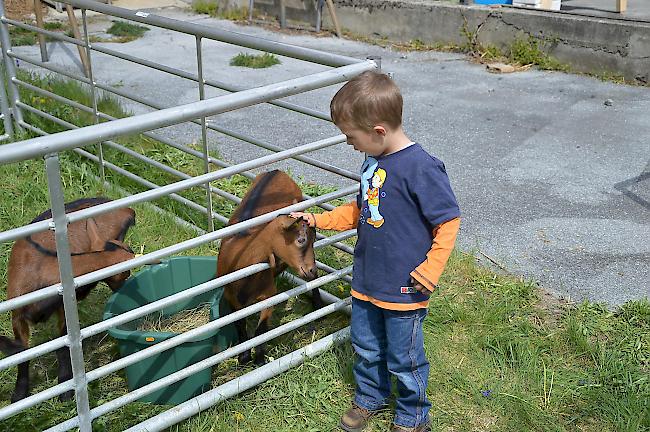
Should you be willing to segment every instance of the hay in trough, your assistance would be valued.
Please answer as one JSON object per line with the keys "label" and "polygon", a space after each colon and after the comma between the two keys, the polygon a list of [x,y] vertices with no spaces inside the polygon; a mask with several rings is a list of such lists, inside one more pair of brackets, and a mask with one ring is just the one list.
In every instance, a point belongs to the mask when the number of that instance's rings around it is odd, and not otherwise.
{"label": "hay in trough", "polygon": [[169,316],[164,316],[161,311],[145,316],[139,324],[136,330],[146,332],[161,332],[182,333],[209,322],[210,318],[210,303],[203,303],[192,309],[186,309]]}

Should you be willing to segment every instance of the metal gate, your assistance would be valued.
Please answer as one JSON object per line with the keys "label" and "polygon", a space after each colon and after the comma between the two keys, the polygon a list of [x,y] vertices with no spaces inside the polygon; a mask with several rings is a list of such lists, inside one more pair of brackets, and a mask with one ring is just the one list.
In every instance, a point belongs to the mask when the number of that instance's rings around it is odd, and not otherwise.
{"label": "metal gate", "polygon": [[[306,196],[303,202],[220,229],[214,229],[214,221],[225,222],[229,218],[213,211],[212,198],[216,196],[239,202],[238,197],[212,186],[209,182],[238,174],[253,178],[249,171],[281,160],[294,159],[318,168],[357,181],[359,175],[305,155],[310,152],[344,143],[346,137],[339,135],[287,149],[230,131],[206,121],[207,117],[259,104],[268,103],[296,113],[331,122],[329,114],[278,99],[343,82],[361,73],[378,67],[376,61],[355,59],[275,42],[137,11],[132,11],[87,0],[72,0],[67,3],[81,10],[84,30],[81,40],[9,19],[4,15],[4,3],[0,0],[2,11],[0,34],[7,84],[0,92],[1,106],[5,132],[0,139],[8,139],[15,131],[28,130],[39,137],[0,146],[0,165],[44,157],[53,218],[1,232],[0,242],[7,242],[47,230],[54,230],[61,278],[60,283],[0,303],[0,312],[6,312],[54,296],[63,296],[68,334],[0,360],[0,371],[66,346],[71,354],[73,378],[0,409],[0,421],[70,390],[75,390],[76,416],[47,430],[62,431],[77,427],[82,431],[91,431],[91,422],[98,417],[271,339],[338,310],[349,310],[350,298],[342,299],[321,290],[324,299],[329,305],[269,331],[138,389],[90,409],[88,383],[199,336],[338,279],[350,280],[351,266],[338,270],[318,262],[325,275],[307,283],[290,274],[285,275],[297,285],[289,290],[138,352],[92,370],[85,369],[82,344],[85,339],[183,300],[269,268],[265,263],[255,264],[101,322],[80,329],[75,287],[82,286],[270,221],[278,215],[318,205],[328,210],[333,207],[326,202],[357,192],[358,186],[354,185],[314,198]],[[197,237],[85,275],[73,277],[67,233],[67,224],[120,208],[161,198],[168,197],[206,215],[208,231],[196,227]],[[193,73],[91,44],[87,28],[86,10],[195,36],[198,71]],[[203,78],[202,43],[204,39],[224,42],[332,67],[324,71],[259,87],[247,89]],[[183,105],[164,107],[94,79],[92,58],[96,51],[196,82],[200,101]],[[305,358],[313,356],[350,336],[348,327],[275,360],[243,376],[211,390],[129,429],[155,431],[170,426],[303,362]],[[65,214],[59,154],[69,149],[97,163],[102,181],[106,170],[111,170],[145,186],[149,190],[69,214]],[[9,36],[10,25],[31,30],[53,39],[80,46],[90,61],[85,76],[47,62],[47,53],[42,47],[40,60],[13,52]],[[137,132],[204,161],[204,174],[193,177],[110,140]],[[92,106],[87,106],[21,80],[15,73],[18,60],[87,84],[92,96]],[[212,157],[208,150],[207,133],[209,129],[275,152],[269,155],[234,165]],[[21,89],[26,89],[92,114],[96,124],[79,128],[21,100]],[[176,177],[180,180],[163,186],[154,184],[107,160],[102,150],[106,145]],[[150,106],[155,111],[117,120],[98,110],[97,101],[102,91]],[[200,125],[202,133],[202,151],[172,141],[152,131],[166,126],[192,123]],[[26,121],[22,115],[26,110],[71,130],[50,135]],[[352,254],[350,246],[339,242],[356,234],[355,229],[329,237],[319,235],[315,248],[334,247]],[[200,204],[178,195],[180,191],[197,186],[206,187],[206,202]],[[206,100],[205,90],[209,85],[232,93]],[[98,144],[95,154],[81,148],[90,144]]]}

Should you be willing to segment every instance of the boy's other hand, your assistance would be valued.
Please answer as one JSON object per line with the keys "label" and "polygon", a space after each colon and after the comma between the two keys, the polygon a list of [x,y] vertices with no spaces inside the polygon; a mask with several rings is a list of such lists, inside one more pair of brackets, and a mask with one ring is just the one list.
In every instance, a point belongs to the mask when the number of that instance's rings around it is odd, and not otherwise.
{"label": "boy's other hand", "polygon": [[302,219],[306,220],[308,224],[311,228],[316,226],[315,222],[315,218],[312,213],[296,212],[290,212],[290,217],[298,219],[302,218]]}
{"label": "boy's other hand", "polygon": [[413,286],[417,291],[427,295],[431,295],[433,291],[431,291],[415,279],[412,276],[411,281],[413,285]]}

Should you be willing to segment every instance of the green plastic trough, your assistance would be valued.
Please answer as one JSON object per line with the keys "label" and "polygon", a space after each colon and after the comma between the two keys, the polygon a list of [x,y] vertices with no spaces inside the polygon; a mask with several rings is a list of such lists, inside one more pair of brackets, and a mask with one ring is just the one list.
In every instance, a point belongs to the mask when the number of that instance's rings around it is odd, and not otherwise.
{"label": "green plastic trough", "polygon": [[[216,257],[177,257],[164,261],[160,264],[147,267],[127,280],[123,287],[112,295],[106,305],[103,317],[104,320],[168,296],[213,279],[216,272]],[[217,352],[225,349],[237,340],[235,329],[231,324],[195,339],[126,367],[126,376],[129,389],[134,390],[206,358]],[[207,368],[187,378],[139,399],[140,401],[161,404],[179,404],[209,389],[211,385],[211,368]],[[117,340],[120,354],[123,357],[178,335],[170,332],[136,331],[143,318],[109,329],[108,333]],[[210,303],[210,321],[219,318],[219,306],[224,288],[218,288],[162,310],[164,316],[172,315],[182,310],[194,308],[203,303]]]}

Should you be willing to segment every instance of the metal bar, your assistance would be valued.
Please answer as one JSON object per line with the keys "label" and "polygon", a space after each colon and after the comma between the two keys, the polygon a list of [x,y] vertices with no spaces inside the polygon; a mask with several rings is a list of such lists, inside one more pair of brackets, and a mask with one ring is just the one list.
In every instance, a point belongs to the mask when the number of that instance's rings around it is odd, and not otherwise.
{"label": "metal bar", "polygon": [[108,123],[102,123],[76,130],[59,133],[54,135],[26,140],[18,143],[4,145],[0,154],[0,164],[8,163],[37,157],[49,152],[56,152],[83,146],[94,141],[105,141],[117,136],[142,132],[164,127],[205,116],[212,116],[244,107],[348,80],[366,70],[375,68],[374,62],[364,62],[261,87],[232,94],[169,108],[155,112],[121,119]]}
{"label": "metal bar", "polygon": [[[360,181],[360,175],[356,173],[337,167],[307,156],[298,156],[292,159],[294,159],[322,169],[356,181]],[[212,125],[208,125],[208,128],[240,140],[274,152],[282,151],[284,149],[278,146],[260,141],[256,139],[247,137],[243,135],[224,128]]]}
{"label": "metal bar", "polygon": [[[225,128],[209,124],[207,124],[207,128],[223,134],[268,150],[277,152],[284,149],[276,145],[271,144],[255,139]],[[308,164],[351,179],[358,181],[360,180],[359,174],[319,161],[308,156],[299,156],[294,158],[295,159]],[[133,96],[121,91],[116,90],[111,87],[101,84],[97,84],[100,89],[113,93],[157,110],[166,109],[163,106],[151,101],[148,101],[143,98]],[[196,120],[191,121],[196,124],[201,125],[201,121]]]}
{"label": "metal bar", "polygon": [[[92,432],[89,413],[88,389],[86,380],[78,314],[73,271],[68,238],[67,220],[64,207],[64,199],[58,154],[49,154],[45,158],[51,209],[53,217],[59,272],[63,289],[63,302],[68,341],[73,377],[77,410],[77,422],[82,432]],[[59,361],[63,360],[59,356]]]}
{"label": "metal bar", "polygon": [[13,127],[10,108],[9,109],[8,97],[4,83],[6,79],[6,70],[4,66],[5,61],[3,59],[2,63],[2,67],[0,69],[0,76],[2,77],[3,83],[0,87],[0,108],[2,113],[2,117],[4,128],[5,133],[0,138],[2,139],[8,138],[13,135]]}
{"label": "metal bar", "polygon": [[286,28],[287,23],[286,22],[286,9],[285,0],[279,0],[279,20],[280,28],[283,28],[282,29]]}
{"label": "metal bar", "polygon": [[328,237],[322,236],[325,238],[316,242],[319,244],[328,245],[339,242],[348,238],[355,236],[357,233],[357,229],[352,229],[350,230],[344,231]]}
{"label": "metal bar", "polygon": [[[208,181],[212,181],[227,177],[291,157],[298,154],[304,153],[333,145],[344,139],[334,137],[290,149],[250,161],[228,167],[221,170],[164,186],[154,191],[147,191],[97,206],[68,214],[70,222],[83,219],[141,202],[152,200],[172,192],[176,192],[190,187],[200,185]],[[51,220],[48,219],[0,233],[0,242],[8,241],[27,236],[47,229]],[[327,194],[315,199],[305,201],[301,203],[309,202],[313,204],[300,208],[307,208],[312,205],[323,203],[354,192],[359,188],[355,186],[355,190],[349,188],[341,189],[348,192],[338,195]],[[0,304],[0,312],[3,311],[1,302]],[[2,147],[7,147],[13,144],[7,144]],[[321,198],[332,196],[328,199]],[[59,135],[70,132],[56,134]]]}
{"label": "metal bar", "polygon": [[89,85],[91,84],[88,78],[80,76],[68,71],[65,69],[52,63],[47,63],[47,64],[37,60],[24,55],[13,52],[8,52],[7,54],[9,57],[17,59],[29,64],[40,67],[47,70],[60,74],[67,77],[85,84]]}
{"label": "metal bar", "polygon": [[[9,30],[6,23],[2,22],[0,25],[0,41],[2,48],[2,52],[5,66],[8,77],[9,99],[13,116],[18,124],[18,129],[21,130],[19,125],[23,120],[22,113],[15,103],[19,101],[19,93],[17,88],[11,79],[16,77],[16,72],[14,62],[10,57],[12,50],[9,34]],[[0,0],[0,10],[4,16],[5,10],[4,0]]]}
{"label": "metal bar", "polygon": [[[334,274],[329,274],[310,282],[305,282],[299,286],[247,307],[185,332],[165,341],[156,344],[112,362],[88,373],[88,381],[94,381],[140,361],[194,339],[226,326],[268,308],[287,301],[292,298],[310,291],[335,280],[352,271],[352,265],[338,271]],[[247,270],[248,273],[255,273],[268,269],[268,265],[262,264],[257,264],[248,267],[255,270]],[[204,283],[193,288],[198,288],[209,283]],[[97,334],[106,329],[91,332]],[[212,282],[212,287],[206,291],[216,288]],[[107,327],[114,327],[120,324],[113,324]],[[157,310],[167,306],[157,306]],[[178,297],[175,302],[184,300]],[[143,316],[150,312],[138,315]],[[222,282],[220,286],[226,285]],[[230,280],[235,280],[233,276]],[[243,277],[239,275],[234,277]],[[127,322],[133,319],[125,320]]]}
{"label": "metal bar", "polygon": [[350,327],[347,327],[258,368],[253,371],[178,405],[171,409],[153,417],[127,430],[126,432],[148,432],[161,431],[206,409],[228,398],[239,394],[288,370],[301,364],[308,358],[312,358],[338,344],[350,339]]}
{"label": "metal bar", "polygon": [[[192,178],[189,175],[152,159],[126,147],[112,141],[106,141],[105,144],[142,161],[183,179]],[[88,113],[93,113],[93,109],[77,102],[32,85],[15,78],[17,84],[37,93],[54,99],[70,105],[78,109]],[[186,153],[200,158],[204,157],[201,153],[188,147],[173,142],[153,133],[144,133],[143,135],[147,136]],[[238,203],[241,199],[234,195],[220,189],[212,186],[211,189],[213,193],[220,196]],[[221,167],[231,166],[231,165],[210,157],[209,162]],[[116,118],[98,111],[98,116],[109,120],[115,120]],[[241,173],[240,175],[250,178],[256,177],[251,174]],[[49,134],[39,130],[41,135],[49,135]]]}
{"label": "metal bar", "polygon": [[316,3],[316,19],[315,30],[317,33],[321,31],[322,16],[322,12],[324,4],[324,0],[317,0]]}
{"label": "metal bar", "polygon": [[[206,326],[202,326],[128,356],[87,373],[88,382],[94,381],[141,360],[178,345],[186,341],[227,325],[237,320],[279,303],[308,291],[309,289],[298,287],[293,290],[282,293],[282,297],[273,297],[259,303],[254,304],[234,313],[219,318]],[[186,299],[225,285],[233,281],[268,269],[269,265],[265,263],[252,265],[229,274],[188,289],[192,291],[173,295],[128,312],[129,315],[122,314],[81,330],[82,339],[88,338],[114,327],[154,312]],[[0,409],[0,421],[16,414],[20,411],[57,396],[72,388],[72,381],[67,381]],[[322,298],[330,303],[334,303],[340,299],[320,289]],[[315,248],[326,247],[330,242],[323,241],[314,243]],[[351,267],[337,271],[341,278],[351,271]],[[306,285],[306,281],[294,277],[297,285]]]}
{"label": "metal bar", "polygon": [[[150,189],[158,189],[160,186],[124,169],[104,160],[103,165],[116,172]],[[72,129],[79,129],[79,127],[35,108],[19,101],[18,106],[63,126]],[[192,209],[207,215],[209,210],[199,204],[196,203],[175,193],[168,194],[169,198],[187,206]],[[99,163],[99,158],[91,153],[77,148],[72,150],[95,162]],[[212,216],[223,223],[227,223],[229,219],[213,211]],[[132,152],[142,158],[150,159],[140,155],[136,152]],[[192,178],[191,176],[185,175],[185,178]],[[107,141],[108,143],[117,144]]]}
{"label": "metal bar", "polygon": [[[199,97],[200,101],[205,99],[205,92],[203,76],[203,64],[201,39],[198,35],[195,40],[196,42],[197,67],[198,77]],[[204,165],[204,173],[208,174],[210,171],[209,154],[207,138],[206,120],[205,116],[200,118]],[[213,206],[211,188],[210,182],[205,183],[207,201],[206,208],[208,211],[208,231],[214,231],[214,222],[211,216]]]}
{"label": "metal bar", "polygon": [[[51,98],[58,101],[62,102],[82,111],[92,114],[94,110],[80,103],[56,94],[26,82],[22,81],[17,78],[11,80],[18,85],[25,88],[29,90]],[[43,132],[44,135],[50,135],[49,133]]]}
{"label": "metal bar", "polygon": [[[341,299],[330,293],[320,288],[319,287],[319,292],[322,300],[328,303],[334,303],[340,301]],[[282,273],[282,276],[297,285],[301,285],[307,282],[290,273],[286,271]],[[351,306],[347,306],[342,310],[348,314],[351,314]]]}
{"label": "metal bar", "polygon": [[[327,272],[327,273],[331,273],[335,271],[336,271],[336,269],[326,264],[319,261],[315,261],[318,268]],[[348,276],[346,276],[342,278],[342,279],[349,283],[352,283],[352,277]]]}
{"label": "metal bar", "polygon": [[254,0],[249,0],[248,13],[248,22],[252,24],[254,5]]}
{"label": "metal bar", "polygon": [[[354,180],[359,181],[360,179],[358,174],[317,160],[307,156],[301,156],[293,159],[295,159],[308,164]],[[253,144],[271,151],[282,151],[281,147],[257,140],[227,129],[208,124],[207,127],[212,130],[216,131],[240,140],[246,142]],[[155,109],[160,110],[166,109],[163,106],[139,97],[134,96],[106,85],[99,83],[94,83],[98,88]],[[90,82],[85,78],[71,73],[57,67],[53,67],[23,56],[12,54],[15,57],[27,62],[64,75],[80,81],[90,85]],[[196,120],[192,120],[192,122],[201,125],[200,121]]]}
{"label": "metal bar", "polygon": [[[110,412],[162,388],[166,387],[208,367],[213,366],[258,345],[288,332],[296,329],[303,325],[350,305],[351,298],[347,298],[308,314],[303,317],[274,328],[262,334],[221,352],[164,377],[101,405],[90,411],[93,419]],[[47,432],[54,432],[65,431],[77,426],[77,418],[72,418],[47,430]],[[305,286],[312,287],[312,281]],[[209,323],[201,327],[209,327]]]}
{"label": "metal bar", "polygon": [[[133,150],[112,141],[106,141],[105,144],[109,147],[113,148],[132,157],[159,169],[181,179],[188,179],[193,177],[190,175],[143,155]],[[241,198],[213,186],[210,186],[210,190],[214,194],[235,202],[241,201]]]}
{"label": "metal bar", "polygon": [[[206,231],[189,222],[182,219],[166,210],[162,209],[151,203],[146,202],[141,204],[147,207],[158,213],[159,213],[174,220],[177,224],[192,230],[201,235],[206,233]],[[132,193],[120,187],[105,181],[104,186],[114,190],[123,196],[128,196]],[[40,129],[25,123],[22,126],[42,136],[49,135],[48,133]],[[96,181],[101,181],[100,178],[95,176],[91,173],[87,174],[92,177]]]}
{"label": "metal bar", "polygon": [[[182,251],[229,236],[246,229],[269,222],[279,215],[294,211],[300,211],[319,203],[328,201],[354,192],[358,189],[354,186],[302,202],[231,225],[210,233],[190,239],[128,261],[101,269],[91,273],[75,278],[75,285],[82,286],[104,279],[112,275],[123,272]],[[57,284],[5,301],[0,302],[0,312],[5,312],[30,303],[34,301],[46,298],[56,294],[61,284]],[[22,356],[34,349],[34,347],[17,354],[0,359],[0,370],[13,366],[24,360]],[[126,202],[128,204],[134,197],[153,192],[149,191],[114,201],[112,203]],[[90,209],[86,209],[77,212],[69,213],[67,217],[69,222],[73,222],[73,217]],[[94,213],[87,216],[83,215],[78,220],[94,216]],[[112,210],[111,208],[96,214]],[[37,347],[51,343],[48,342]]]}
{"label": "metal bar", "polygon": [[[72,38],[61,33],[47,30],[40,28],[36,26],[30,25],[23,22],[11,19],[5,17],[1,17],[0,20],[2,23],[6,23],[22,29],[35,32],[41,35],[47,36],[55,40],[83,46],[83,42],[79,40]],[[46,62],[49,60],[44,60],[42,61]]]}
{"label": "metal bar", "polygon": [[206,38],[281,55],[333,67],[345,66],[358,63],[358,59],[344,56],[272,41],[256,37],[215,28],[190,22],[176,20],[152,14],[143,14],[136,10],[129,10],[104,4],[90,0],[70,0],[66,2],[80,9],[87,9],[137,22]]}
{"label": "metal bar", "polygon": [[[109,162],[104,162],[106,167],[117,173],[122,175],[152,190],[162,187]],[[185,205],[191,209],[207,215],[208,210],[204,207],[192,201],[177,194],[168,194],[169,198],[180,203]],[[98,158],[91,153],[81,149],[72,149],[77,153],[95,162],[99,162]],[[228,222],[228,218],[213,212],[212,216],[221,222],[226,223]]]}
{"label": "metal bar", "polygon": [[[101,46],[92,46],[91,49],[102,53],[164,72],[196,82],[198,82],[197,76],[191,73],[145,59],[141,59],[137,57]],[[274,100],[267,103],[296,112],[331,122],[331,118],[328,113],[305,107],[292,103],[279,100]],[[208,79],[204,79],[206,85],[230,92],[237,92],[249,89],[247,88],[225,83],[219,81]]]}
{"label": "metal bar", "polygon": [[[97,96],[93,74],[92,64],[91,49],[88,32],[86,10],[82,8],[82,17],[86,54],[86,58],[88,63],[87,68],[88,78],[91,84],[91,95],[93,106],[93,115],[95,124],[99,123]],[[98,163],[100,176],[102,183],[105,181],[105,174],[103,150],[103,146],[102,142],[97,142]]]}
{"label": "metal bar", "polygon": [[[309,201],[302,202],[222,228],[216,231],[166,247],[154,252],[80,276],[74,279],[76,286],[83,286],[104,279],[109,276],[134,268],[205,243],[226,237],[248,228],[268,222],[281,214],[285,214],[291,211],[299,211],[312,205],[323,197]],[[31,359],[57,348],[63,345],[65,339],[61,337],[13,355],[0,359],[0,370],[16,365],[21,362]],[[0,303],[0,311],[9,310],[6,306],[9,302],[13,306],[22,296]],[[92,326],[93,329],[101,331],[105,330],[104,326],[111,323],[107,320]],[[44,290],[58,292],[59,283],[29,294],[38,293]],[[82,331],[83,337],[90,337],[89,330],[87,328]],[[137,310],[148,310],[146,305]],[[70,223],[71,212],[67,216]],[[187,289],[185,293],[195,293]],[[340,194],[339,191],[332,194]],[[133,311],[127,313],[138,313]],[[136,316],[130,319],[138,318]]]}

